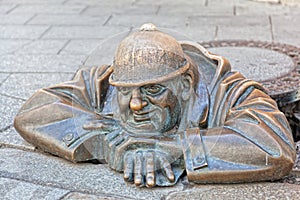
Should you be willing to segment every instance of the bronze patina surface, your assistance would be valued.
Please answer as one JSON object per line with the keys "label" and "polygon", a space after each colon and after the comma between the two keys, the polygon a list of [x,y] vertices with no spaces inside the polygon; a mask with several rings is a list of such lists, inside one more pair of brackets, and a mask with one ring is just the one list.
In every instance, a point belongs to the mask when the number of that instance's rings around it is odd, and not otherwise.
{"label": "bronze patina surface", "polygon": [[280,110],[284,113],[288,120],[292,129],[293,136],[295,141],[300,141],[300,48],[292,45],[286,44],[275,43],[255,41],[231,40],[227,40],[225,41],[214,41],[202,43],[203,46],[207,48],[238,47],[245,47],[258,48],[270,50],[286,55],[290,57],[294,64],[289,72],[281,75],[282,76],[272,78],[272,79],[260,81],[270,96],[275,99],[278,105]]}
{"label": "bronze patina surface", "polygon": [[113,63],[79,70],[71,81],[44,88],[36,92],[23,106],[15,119],[15,127],[25,140],[46,151],[74,162],[79,162],[96,160],[101,163],[107,163],[110,168],[124,174],[125,181],[132,182],[138,186],[152,187],[156,185],[163,186],[174,185],[185,170],[189,181],[199,183],[225,183],[248,182],[278,179],[288,174],[293,167],[295,151],[291,130],[283,113],[279,111],[276,102],[267,95],[260,83],[245,78],[238,72],[232,72],[229,62],[224,58],[210,53],[197,43],[176,41],[173,37],[159,31],[151,24],[146,24],[137,32],[132,33],[122,41],[116,51]]}

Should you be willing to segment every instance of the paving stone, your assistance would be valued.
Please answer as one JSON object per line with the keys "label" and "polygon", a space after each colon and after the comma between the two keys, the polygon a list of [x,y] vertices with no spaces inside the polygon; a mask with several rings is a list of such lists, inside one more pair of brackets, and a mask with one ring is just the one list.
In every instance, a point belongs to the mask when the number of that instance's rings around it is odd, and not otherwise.
{"label": "paving stone", "polygon": [[[34,151],[35,149],[35,147],[30,144],[23,139],[17,132],[14,128],[15,127],[11,127],[4,131],[0,132],[0,146],[2,146],[19,149],[30,151]],[[1,191],[0,193],[1,195]]]}
{"label": "paving stone", "polygon": [[28,25],[24,26],[20,25],[0,25],[0,39],[36,39],[40,37],[49,27],[47,26]]}
{"label": "paving stone", "polygon": [[186,5],[190,5],[194,6],[197,5],[201,5],[201,6],[205,5],[206,0],[189,1],[183,0],[175,0],[177,1],[171,0],[154,0],[156,1],[150,0],[143,0],[141,1],[137,1],[133,4],[136,5],[147,5],[151,4],[154,5],[152,4],[159,5],[182,5],[182,4]]}
{"label": "paving stone", "polygon": [[16,7],[16,5],[9,3],[11,4],[0,4],[0,12],[1,14],[5,14],[15,7]]}
{"label": "paving stone", "polygon": [[228,5],[228,6],[218,7],[214,6],[194,5],[178,4],[180,5],[171,5],[165,4],[161,6],[158,13],[158,14],[165,15],[171,14],[174,15],[180,15],[184,14],[188,16],[189,15],[193,15],[212,16],[223,16],[232,15],[234,14],[234,10],[233,6]]}
{"label": "paving stone", "polygon": [[300,194],[300,186],[298,185],[278,183],[256,183],[254,184],[241,184],[219,185],[195,185],[192,189],[186,190],[182,192],[176,192],[169,195],[166,199],[169,200],[175,200],[206,199],[216,199],[220,200],[243,199],[298,199]]}
{"label": "paving stone", "polygon": [[205,26],[201,26],[197,27],[198,26],[191,27],[187,27],[177,30],[179,31],[187,37],[180,40],[188,40],[196,42],[209,41],[214,40],[216,35],[216,26],[211,25],[203,25]]}
{"label": "paving stone", "polygon": [[69,72],[74,73],[84,61],[87,57],[84,55],[37,55],[33,54],[29,55],[23,54],[16,55],[4,55],[0,56],[0,72],[18,72],[16,73],[25,72]]}
{"label": "paving stone", "polygon": [[277,79],[275,78],[281,77],[288,73],[294,69],[294,64],[292,59],[288,56],[284,54],[278,52],[265,49],[250,47],[220,47],[216,48],[208,48],[213,53],[223,56],[228,59],[232,66],[232,70],[241,72],[245,77],[254,80],[261,82],[272,79]]}
{"label": "paving stone", "polygon": [[62,39],[64,40],[38,40],[32,41],[32,42],[22,46],[20,49],[14,52],[16,54],[58,54],[63,47],[64,47],[68,40]]}
{"label": "paving stone", "polygon": [[272,36],[270,26],[248,26],[246,25],[238,27],[233,27],[226,25],[222,25],[218,26],[218,31],[217,38],[215,39],[222,40],[231,40],[236,39],[247,40],[266,41],[272,41]]}
{"label": "paving stone", "polygon": [[[299,25],[300,15],[298,14],[296,15],[273,15],[272,18],[273,29],[274,35],[274,39],[276,42],[285,43],[291,44],[300,47],[300,39],[299,37],[300,33],[300,29]],[[299,14],[300,12],[300,6],[299,8]]]}
{"label": "paving stone", "polygon": [[0,178],[0,195],[2,200],[20,200],[18,199],[27,200],[38,200],[42,199],[49,200],[59,199],[69,192],[67,191],[62,189],[49,187],[45,186],[37,185],[31,183],[5,178]]}
{"label": "paving stone", "polygon": [[78,14],[87,6],[81,5],[33,5],[27,5],[21,4],[13,10],[12,11],[11,13],[33,13],[52,14]]}
{"label": "paving stone", "polygon": [[284,5],[300,6],[298,5],[300,5],[300,1],[298,0],[280,0],[280,3]]}
{"label": "paving stone", "polygon": [[139,188],[131,184],[126,184],[123,179],[122,174],[113,171],[108,168],[107,165],[98,165],[86,163],[75,164],[53,156],[35,152],[28,152],[14,149],[2,148],[0,151],[0,176],[7,178],[12,178],[24,181],[31,182],[42,185],[49,185],[67,190],[92,194],[103,195],[109,195],[126,198],[141,199],[160,199],[164,196],[173,191],[180,191],[184,188],[180,183],[172,187],[158,187],[149,189],[147,188]]}
{"label": "paving stone", "polygon": [[[7,24],[11,25],[18,24],[23,24],[33,17],[33,14],[7,14],[3,15],[5,14],[0,14],[0,24]],[[0,6],[1,8],[1,4]]]}
{"label": "paving stone", "polygon": [[12,53],[20,48],[26,44],[30,43],[32,41],[30,40],[14,39],[0,39],[0,55],[5,54]]}
{"label": "paving stone", "polygon": [[72,192],[65,196],[62,200],[124,200],[129,199],[128,197],[120,197],[112,195],[97,195],[85,194],[76,192]]}
{"label": "paving stone", "polygon": [[215,26],[220,25],[225,26],[238,28],[248,26],[250,27],[255,26],[260,26],[269,27],[270,25],[268,16],[257,16],[259,17],[253,16],[252,17],[246,16],[225,16],[221,17],[215,16],[190,16],[188,19],[188,23],[190,27],[196,27],[200,28],[203,26],[213,25]]}
{"label": "paving stone", "polygon": [[37,90],[41,88],[53,85],[59,83],[63,82],[68,81],[73,77],[73,73],[23,73],[20,73],[16,74],[12,74],[0,87],[0,91],[3,91],[0,93],[10,96],[23,99],[27,99]]}
{"label": "paving stone", "polygon": [[178,27],[185,27],[187,22],[186,21],[187,18],[183,16],[166,15],[162,16],[152,15],[136,15],[132,14],[128,15],[129,14],[125,15],[113,15],[111,19],[108,21],[107,25],[110,26],[110,25],[115,26],[121,26],[139,28],[142,24],[152,22],[150,23],[154,23],[157,27],[165,27],[169,28]]}
{"label": "paving stone", "polygon": [[0,73],[0,87],[2,85],[3,81],[4,81],[8,78],[9,74],[10,73]]}
{"label": "paving stone", "polygon": [[108,18],[110,16],[108,15],[89,16],[83,15],[72,15],[74,14],[66,15],[46,15],[42,14],[44,15],[38,15],[29,22],[28,24],[36,24],[41,25],[39,24],[50,25],[83,25],[81,26],[95,25],[100,26],[98,25],[103,25]]}
{"label": "paving stone", "polygon": [[135,0],[121,0],[123,1],[117,0],[109,0],[111,1],[103,0],[83,0],[85,1],[79,0],[67,0],[65,4],[67,5],[78,4],[94,6],[95,5],[115,5],[117,6],[121,4],[124,5],[130,5],[136,2]]}
{"label": "paving stone", "polygon": [[59,4],[65,2],[65,0],[50,0],[52,1],[46,0],[1,0],[1,3],[8,4],[6,3],[22,4]]}
{"label": "paving stone", "polygon": [[245,2],[245,0],[228,0],[230,1],[226,0],[228,1],[220,0],[206,0],[205,3],[207,6],[211,6],[222,7],[225,5],[226,6],[231,5],[235,5],[240,2],[246,3]]}
{"label": "paving stone", "polygon": [[95,48],[101,44],[103,40],[95,40],[91,39],[89,40],[71,40],[60,53],[61,54],[75,54],[87,55],[92,53]]}
{"label": "paving stone", "polygon": [[121,27],[117,27],[89,26],[72,26],[68,27],[53,27],[42,37],[50,39],[48,38],[56,39],[60,38],[69,39],[101,39],[113,36],[113,35],[121,33],[127,31],[129,31],[129,28]]}
{"label": "paving stone", "polygon": [[0,94],[0,130],[3,130],[12,125],[13,123],[14,116],[16,115],[21,106],[24,102],[23,100],[11,98],[12,97],[8,97],[1,95],[1,91]]}
{"label": "paving stone", "polygon": [[236,15],[246,15],[250,16],[269,15],[275,15],[284,14],[299,13],[299,9],[288,6],[283,6],[279,4],[273,4],[258,2],[244,1],[237,4],[235,10],[236,8]]}
{"label": "paving stone", "polygon": [[157,5],[150,4],[152,5],[139,5],[124,4],[124,3],[119,5],[117,4],[109,5],[105,5],[89,7],[83,12],[83,14],[88,15],[94,15],[94,16],[106,14],[123,14],[128,15],[130,12],[130,14],[134,14],[147,15],[151,14],[155,15],[159,8]]}

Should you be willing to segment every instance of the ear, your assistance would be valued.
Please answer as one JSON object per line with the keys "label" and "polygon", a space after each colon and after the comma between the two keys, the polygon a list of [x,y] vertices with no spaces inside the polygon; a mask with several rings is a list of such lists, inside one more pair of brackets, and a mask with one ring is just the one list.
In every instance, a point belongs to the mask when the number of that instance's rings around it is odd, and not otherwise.
{"label": "ear", "polygon": [[193,83],[193,79],[191,75],[190,74],[187,74],[183,75],[181,80],[182,84],[182,93],[181,97],[183,101],[187,101],[190,97],[191,96],[193,87],[192,88]]}

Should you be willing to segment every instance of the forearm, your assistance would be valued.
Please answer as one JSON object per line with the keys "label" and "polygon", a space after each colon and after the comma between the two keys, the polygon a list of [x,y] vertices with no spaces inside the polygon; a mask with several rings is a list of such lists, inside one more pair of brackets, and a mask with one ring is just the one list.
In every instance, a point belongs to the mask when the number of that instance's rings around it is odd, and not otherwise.
{"label": "forearm", "polygon": [[[203,136],[203,140],[207,162],[207,166],[196,170],[187,170],[187,174],[190,181],[202,183],[242,182],[269,180],[277,179],[289,173],[293,165],[293,158],[283,153],[277,155],[272,155],[268,153],[258,145],[251,141],[247,138],[232,130],[220,127],[208,130]],[[282,149],[278,151],[283,152]]]}

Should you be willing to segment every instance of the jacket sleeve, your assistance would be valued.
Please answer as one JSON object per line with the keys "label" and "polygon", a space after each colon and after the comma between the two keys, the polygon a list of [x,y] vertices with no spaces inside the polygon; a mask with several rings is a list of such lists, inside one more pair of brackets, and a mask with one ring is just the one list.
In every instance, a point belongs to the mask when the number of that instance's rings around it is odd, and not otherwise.
{"label": "jacket sleeve", "polygon": [[[101,145],[102,137],[99,131],[87,130],[82,127],[91,121],[102,119],[101,112],[103,108],[108,89],[108,78],[111,71],[110,66],[103,66],[101,67],[94,67],[90,69],[83,69],[79,70],[71,81],[59,84],[48,88],[44,88],[38,91],[28,100],[25,103],[15,118],[14,125],[16,129],[24,139],[36,146],[42,150],[59,156],[75,162],[97,159],[101,160],[103,157],[103,150]],[[97,140],[100,142],[90,142]]]}
{"label": "jacket sleeve", "polygon": [[241,74],[236,73],[229,73],[222,79],[211,93],[211,101],[208,125],[207,130],[201,131],[207,163],[207,166],[196,170],[187,170],[189,180],[196,182],[210,182],[214,183],[227,182],[240,182],[270,180],[278,179],[288,174],[293,166],[295,156],[295,152],[293,140],[290,128],[284,114],[279,111],[277,107],[276,102],[263,92],[263,88],[257,83],[253,81],[245,79]]}

